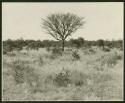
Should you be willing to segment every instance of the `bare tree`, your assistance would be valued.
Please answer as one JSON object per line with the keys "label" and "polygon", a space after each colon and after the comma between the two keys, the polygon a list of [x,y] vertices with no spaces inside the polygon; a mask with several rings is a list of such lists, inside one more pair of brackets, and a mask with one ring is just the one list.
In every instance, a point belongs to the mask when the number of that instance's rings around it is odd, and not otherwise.
{"label": "bare tree", "polygon": [[76,31],[78,29],[83,26],[84,23],[83,18],[77,16],[77,15],[69,13],[64,14],[60,13],[56,13],[58,14],[53,14],[49,15],[46,19],[42,19],[43,21],[43,25],[42,27],[46,29],[47,33],[51,35],[57,40],[61,40],[62,42],[62,51],[64,51],[64,45],[66,38]]}

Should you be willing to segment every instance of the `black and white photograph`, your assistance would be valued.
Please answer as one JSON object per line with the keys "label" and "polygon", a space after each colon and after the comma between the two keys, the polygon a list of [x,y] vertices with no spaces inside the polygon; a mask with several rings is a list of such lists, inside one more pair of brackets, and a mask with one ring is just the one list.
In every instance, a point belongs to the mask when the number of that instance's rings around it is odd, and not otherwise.
{"label": "black and white photograph", "polygon": [[124,15],[123,11],[124,7],[124,2],[2,2],[2,100],[5,101],[123,101],[123,94],[124,88],[123,84],[124,78],[124,47],[123,43],[124,33],[123,29]]}

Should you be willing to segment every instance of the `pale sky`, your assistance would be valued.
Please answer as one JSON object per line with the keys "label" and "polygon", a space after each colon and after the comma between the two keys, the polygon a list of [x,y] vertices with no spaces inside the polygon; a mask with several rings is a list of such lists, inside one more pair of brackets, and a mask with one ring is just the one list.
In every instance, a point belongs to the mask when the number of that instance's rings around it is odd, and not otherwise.
{"label": "pale sky", "polygon": [[41,18],[46,18],[49,14],[56,13],[67,13],[67,12],[76,14],[80,17],[85,17],[85,22],[86,22],[82,29],[77,30],[70,38],[73,38],[82,37],[86,40],[109,39],[108,40],[116,39],[115,40],[119,39],[123,39],[123,3],[121,2],[96,2],[90,3],[82,2],[77,3],[73,2],[66,3],[54,3],[50,2],[50,3],[45,2],[35,3],[22,3],[13,3],[5,2],[7,3],[2,3],[2,39],[5,40],[10,38],[11,39],[18,39],[22,37],[24,39],[32,39],[36,40],[40,39],[41,40],[47,39],[51,39],[55,40],[51,36],[51,35],[45,33],[45,30],[40,26],[41,24]]}

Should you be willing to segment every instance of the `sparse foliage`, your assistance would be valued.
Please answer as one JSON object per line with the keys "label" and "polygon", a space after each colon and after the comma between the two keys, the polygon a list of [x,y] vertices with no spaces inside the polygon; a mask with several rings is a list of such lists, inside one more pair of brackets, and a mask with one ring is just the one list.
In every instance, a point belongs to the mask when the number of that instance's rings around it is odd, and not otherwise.
{"label": "sparse foliage", "polygon": [[65,41],[68,36],[71,36],[72,32],[73,33],[82,26],[83,26],[84,22],[83,23],[83,18],[81,18],[74,14],[69,13],[65,14],[57,13],[59,14],[53,14],[48,16],[46,20],[45,19],[41,19],[43,20],[43,28],[45,28],[48,34],[52,35],[56,40],[61,40],[62,42],[62,51],[64,51],[64,45]]}

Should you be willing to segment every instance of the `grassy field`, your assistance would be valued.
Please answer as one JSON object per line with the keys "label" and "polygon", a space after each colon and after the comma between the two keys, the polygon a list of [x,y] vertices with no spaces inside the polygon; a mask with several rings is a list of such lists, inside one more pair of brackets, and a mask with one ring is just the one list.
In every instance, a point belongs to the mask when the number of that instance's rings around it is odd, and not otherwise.
{"label": "grassy field", "polygon": [[111,49],[111,51],[110,52],[106,52],[98,48],[94,47],[89,49],[84,48],[74,51],[74,49],[66,49],[64,53],[61,56],[60,53],[53,53],[50,49],[50,51],[44,48],[41,48],[37,51],[33,50],[27,51],[23,50],[23,51],[11,53],[9,54],[3,55],[3,91],[3,100],[38,100],[84,100],[88,101],[95,100],[123,100],[123,51],[122,51],[115,49]]}

